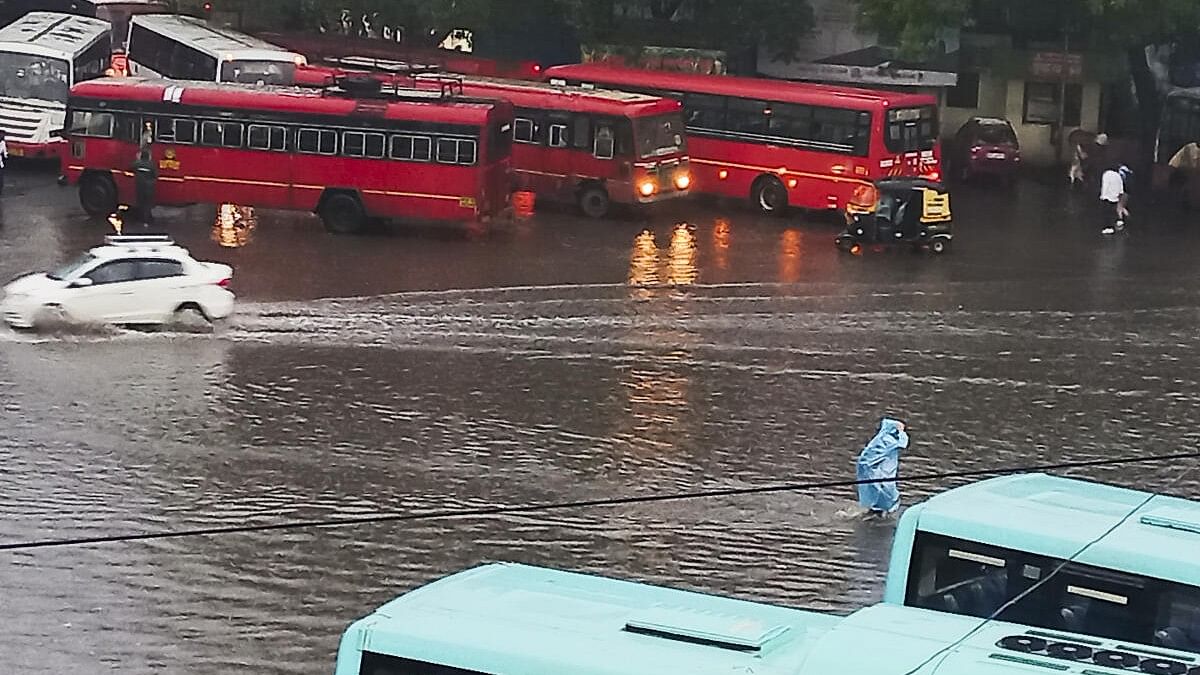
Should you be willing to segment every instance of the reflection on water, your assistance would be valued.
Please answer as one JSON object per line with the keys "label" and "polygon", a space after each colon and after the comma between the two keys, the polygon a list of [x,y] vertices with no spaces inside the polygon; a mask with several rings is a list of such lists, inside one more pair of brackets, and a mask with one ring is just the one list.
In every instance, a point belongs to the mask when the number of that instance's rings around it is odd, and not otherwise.
{"label": "reflection on water", "polygon": [[653,232],[644,229],[635,239],[630,264],[628,283],[634,286],[654,285],[660,283],[658,268],[659,263],[658,250]]}
{"label": "reflection on water", "polygon": [[668,265],[668,283],[675,285],[689,285],[695,283],[698,275],[698,271],[696,262],[697,250],[696,240],[693,227],[685,223],[678,223],[672,231]]}
{"label": "reflection on water", "polygon": [[718,218],[715,223],[712,236],[713,262],[715,268],[721,270],[726,270],[728,267],[728,254],[731,243],[731,232],[730,223],[725,218]]}
{"label": "reflection on water", "polygon": [[778,256],[779,272],[780,281],[786,283],[795,283],[800,279],[801,256],[801,235],[797,230],[789,228],[782,233],[780,240]]}
{"label": "reflection on water", "polygon": [[621,383],[627,394],[630,433],[634,446],[647,445],[654,447],[679,447],[686,444],[691,435],[682,429],[683,418],[688,416],[688,400],[689,378],[683,371],[690,356],[687,351],[681,349],[665,354],[646,354],[644,359],[622,371]]}
{"label": "reflection on water", "polygon": [[665,261],[661,259],[654,233],[649,230],[642,231],[635,239],[631,255],[628,283],[634,286],[654,285],[664,283],[671,285],[690,285],[695,283],[698,277],[697,254],[697,244],[693,226],[686,223],[679,223],[672,229],[670,242]]}
{"label": "reflection on water", "polygon": [[223,248],[240,248],[245,246],[251,241],[251,235],[257,224],[257,219],[253,207],[230,204],[221,204],[218,208],[212,231],[212,240]]}

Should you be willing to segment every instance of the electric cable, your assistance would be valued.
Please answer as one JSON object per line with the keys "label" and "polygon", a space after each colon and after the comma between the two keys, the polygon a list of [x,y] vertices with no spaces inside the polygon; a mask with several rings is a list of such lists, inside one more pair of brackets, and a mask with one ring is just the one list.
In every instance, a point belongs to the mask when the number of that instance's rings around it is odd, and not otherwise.
{"label": "electric cable", "polygon": [[732,488],[719,488],[676,493],[511,505],[494,505],[470,508],[438,509],[405,513],[384,513],[376,515],[273,523],[218,526],[170,531],[141,532],[0,543],[0,551],[16,551],[211,536],[326,528],[338,528],[374,524],[493,516],[631,505],[805,491],[894,482],[932,482],[956,479],[1097,467],[1166,462],[1200,458],[1200,452],[1143,456],[1130,456],[1115,458],[913,475],[894,479],[834,480]]}

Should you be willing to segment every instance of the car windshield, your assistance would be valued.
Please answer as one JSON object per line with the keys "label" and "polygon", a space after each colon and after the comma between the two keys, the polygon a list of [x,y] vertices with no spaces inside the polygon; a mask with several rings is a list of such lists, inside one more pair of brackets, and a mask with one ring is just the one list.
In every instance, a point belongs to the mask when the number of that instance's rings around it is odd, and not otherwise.
{"label": "car windshield", "polygon": [[679,152],[686,151],[686,141],[684,133],[684,124],[682,114],[670,114],[633,120],[637,147],[640,158],[644,159]]}
{"label": "car windshield", "polygon": [[91,264],[96,258],[93,254],[87,253],[47,274],[50,279],[62,281],[70,278],[78,272]]}
{"label": "car windshield", "polygon": [[1017,140],[1014,131],[1011,126],[1004,124],[993,123],[991,124],[980,124],[978,131],[978,138],[982,143],[995,145],[1006,144],[1016,144]]}
{"label": "car windshield", "polygon": [[8,52],[0,52],[0,96],[61,102],[66,102],[69,91],[69,80],[70,66],[66,61],[48,57]]}
{"label": "car windshield", "polygon": [[221,82],[228,82],[254,84],[292,85],[295,80],[295,63],[271,61],[237,60],[223,62],[221,66]]}

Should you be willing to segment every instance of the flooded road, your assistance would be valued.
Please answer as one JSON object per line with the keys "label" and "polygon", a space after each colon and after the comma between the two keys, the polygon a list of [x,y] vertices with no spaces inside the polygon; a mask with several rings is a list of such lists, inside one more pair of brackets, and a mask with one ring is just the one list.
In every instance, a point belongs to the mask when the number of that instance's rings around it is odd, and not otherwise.
{"label": "flooded road", "polygon": [[[397,229],[363,238],[330,237],[310,218],[199,207],[161,212],[162,224],[198,257],[234,265],[240,313],[214,336],[112,331],[64,335],[0,334],[0,540],[15,541],[476,506],[577,500],[852,477],[854,456],[884,412],[905,417],[914,436],[904,471],[924,473],[1195,449],[1199,434],[1200,232],[1181,214],[1148,212],[1127,238],[1101,240],[1087,200],[1028,182],[1015,193],[982,186],[956,195],[957,250],[942,258],[898,252],[840,256],[831,243],[836,228],[820,220],[758,218],[736,205],[696,204],[635,219],[591,222],[561,212],[495,231]],[[485,561],[512,559],[845,613],[879,598],[893,525],[858,520],[849,489],[728,499],[51,549],[1,554],[3,596],[0,653],[20,672],[329,673],[339,634],[350,621],[420,582]],[[96,243],[106,228],[81,217],[72,191],[55,188],[46,174],[12,173],[0,209],[0,278],[49,265]],[[1147,489],[1167,484],[1177,469],[1141,464],[1073,474]],[[949,483],[904,485],[906,504],[949,487]],[[1173,486],[1177,494],[1200,497],[1200,479]]]}

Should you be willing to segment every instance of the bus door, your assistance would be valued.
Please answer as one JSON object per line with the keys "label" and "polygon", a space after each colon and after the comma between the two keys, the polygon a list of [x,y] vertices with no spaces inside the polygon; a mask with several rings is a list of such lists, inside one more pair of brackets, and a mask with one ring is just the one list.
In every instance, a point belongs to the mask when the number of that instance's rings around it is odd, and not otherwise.
{"label": "bus door", "polygon": [[574,159],[575,154],[571,148],[571,130],[572,122],[570,113],[558,111],[548,113],[545,120],[546,130],[544,140],[544,159],[543,170],[548,174],[553,192],[569,199],[580,180],[588,174],[579,172],[580,167]]}
{"label": "bus door", "polygon": [[540,194],[551,194],[557,187],[555,177],[551,175],[547,166],[545,142],[547,137],[546,120],[543,112],[520,108],[515,110],[514,116],[512,161],[518,189],[532,190]]}

